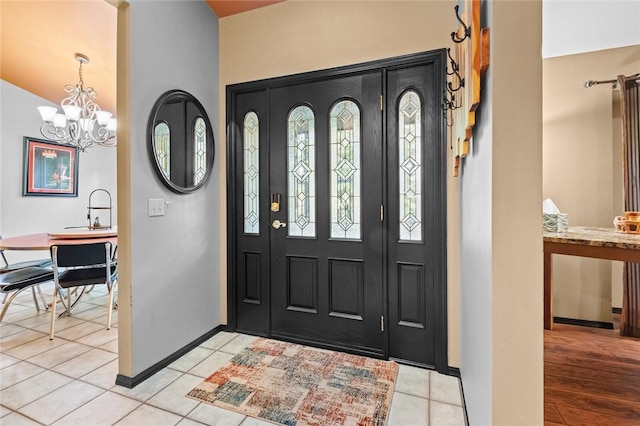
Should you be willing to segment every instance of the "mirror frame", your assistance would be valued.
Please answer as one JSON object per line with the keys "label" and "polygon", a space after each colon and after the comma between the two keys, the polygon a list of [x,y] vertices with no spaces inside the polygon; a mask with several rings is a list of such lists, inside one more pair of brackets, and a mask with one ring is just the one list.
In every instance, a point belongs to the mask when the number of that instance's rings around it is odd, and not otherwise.
{"label": "mirror frame", "polygon": [[[213,130],[208,116],[202,104],[192,95],[185,91],[177,89],[172,89],[162,94],[156,101],[151,111],[148,122],[147,131],[147,143],[149,155],[155,172],[162,183],[168,188],[174,192],[181,194],[185,194],[194,192],[204,186],[207,182],[211,174],[214,163],[215,153],[215,142],[213,134]],[[163,106],[174,100],[191,101],[199,111],[199,116],[205,121],[207,142],[207,150],[206,169],[205,174],[200,182],[196,185],[188,187],[180,186],[170,180],[163,172],[157,159],[155,145],[155,126],[161,122],[167,122],[164,120],[159,120],[158,116]],[[181,138],[184,139],[187,136],[182,134]],[[183,139],[183,146],[187,143]]]}

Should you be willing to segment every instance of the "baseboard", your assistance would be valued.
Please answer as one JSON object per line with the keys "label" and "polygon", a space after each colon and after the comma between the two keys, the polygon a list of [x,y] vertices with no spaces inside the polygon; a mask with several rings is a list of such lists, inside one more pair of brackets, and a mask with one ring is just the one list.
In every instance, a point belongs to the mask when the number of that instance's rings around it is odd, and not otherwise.
{"label": "baseboard", "polygon": [[400,358],[393,357],[389,357],[388,359],[389,361],[393,361],[399,364],[404,365],[435,371],[437,371],[434,365],[425,364]]}
{"label": "baseboard", "polygon": [[469,426],[468,414],[466,405],[464,389],[463,383],[462,381],[460,369],[456,367],[449,366],[450,375],[455,376],[459,378],[461,398],[463,412],[465,424],[467,426]]}
{"label": "baseboard", "polygon": [[622,308],[618,307],[612,307],[612,313],[615,314],[622,314]]}
{"label": "baseboard", "polygon": [[145,380],[161,370],[190,351],[215,335],[221,331],[226,331],[227,325],[221,324],[188,344],[182,348],[140,373],[133,377],[130,377],[119,374],[117,375],[115,384],[128,388],[133,388]]}
{"label": "baseboard", "polygon": [[582,326],[595,328],[610,329],[614,329],[613,323],[609,322],[596,321],[577,319],[568,318],[560,317],[554,317],[554,323]]}
{"label": "baseboard", "polygon": [[453,376],[459,378],[461,378],[460,368],[456,367],[449,366],[448,369],[448,375]]}

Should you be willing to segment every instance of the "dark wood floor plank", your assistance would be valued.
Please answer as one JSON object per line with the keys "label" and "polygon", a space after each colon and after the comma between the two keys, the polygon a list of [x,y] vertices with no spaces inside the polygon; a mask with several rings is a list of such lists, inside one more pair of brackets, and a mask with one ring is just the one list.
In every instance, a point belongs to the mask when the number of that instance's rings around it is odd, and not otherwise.
{"label": "dark wood floor plank", "polygon": [[619,361],[607,361],[580,356],[569,356],[556,353],[552,353],[545,351],[544,360],[547,362],[570,365],[587,368],[591,368],[596,370],[622,374],[626,376],[640,376],[640,366],[631,364],[624,363]]}
{"label": "dark wood floor plank", "polygon": [[563,418],[566,425],[575,426],[640,426],[640,419],[632,419],[617,417],[618,416],[607,415],[587,410],[580,409],[572,407],[561,406],[557,406],[557,408]]}
{"label": "dark wood floor plank", "polygon": [[548,403],[544,403],[544,420],[546,421],[553,422],[557,424],[564,424],[563,420],[558,411],[553,404]]}
{"label": "dark wood floor plank", "polygon": [[632,362],[636,364],[640,364],[640,355],[638,352],[638,342],[632,342],[635,344],[620,345],[617,341],[615,347],[610,346],[615,338],[608,338],[603,341],[592,341],[593,335],[586,334],[573,341],[563,341],[556,339],[545,337],[545,349],[551,352],[567,354],[568,355],[584,355],[598,359],[608,359],[620,361],[622,357],[625,362]]}
{"label": "dark wood floor plank", "polygon": [[584,367],[576,366],[568,364],[561,364],[549,362],[544,362],[544,371],[545,375],[560,376],[572,381],[590,381],[599,384],[606,384],[616,390],[621,383],[627,387],[632,393],[636,393],[640,388],[640,376],[631,375],[595,369],[590,366]]}
{"label": "dark wood floor plank", "polygon": [[640,407],[640,394],[638,386],[628,385],[624,382],[620,383],[611,383],[599,381],[586,380],[582,380],[575,378],[550,375],[544,374],[544,383],[545,389],[550,388],[569,391],[575,393],[586,394],[593,397],[608,398],[635,403]]}
{"label": "dark wood floor plank", "polygon": [[[640,339],[619,336],[619,330],[609,330],[560,324],[556,324],[553,330],[544,330],[545,406],[545,426],[555,426],[555,424],[578,425],[605,425],[640,426]],[[618,324],[618,315],[614,315],[614,324]]]}
{"label": "dark wood floor plank", "polygon": [[561,405],[596,412],[605,415],[634,420],[640,419],[640,404],[614,399],[600,397],[587,394],[583,394],[560,389],[549,388],[545,387],[545,402],[552,403],[557,406]]}
{"label": "dark wood floor plank", "polygon": [[564,423],[558,423],[549,421],[545,421],[544,424],[544,426],[564,426]]}

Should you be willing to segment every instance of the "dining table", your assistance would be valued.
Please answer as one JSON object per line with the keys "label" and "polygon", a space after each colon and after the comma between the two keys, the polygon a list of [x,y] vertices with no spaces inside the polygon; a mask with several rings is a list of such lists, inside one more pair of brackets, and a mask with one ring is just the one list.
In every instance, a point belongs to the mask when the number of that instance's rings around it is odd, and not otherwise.
{"label": "dining table", "polygon": [[[109,242],[113,248],[117,247],[117,229],[114,227],[109,229],[81,230],[65,230],[53,232],[47,232],[16,236],[3,239],[0,239],[0,250],[34,251],[43,250],[49,251],[52,245],[69,245],[99,243],[104,243]],[[77,297],[75,301],[71,306],[74,306],[80,299],[84,293],[84,289]],[[63,312],[59,315],[71,315],[68,309]]]}
{"label": "dining table", "polygon": [[[552,255],[566,255],[620,261],[634,263],[640,263],[640,235],[621,233],[612,228],[574,226],[561,233],[543,232],[544,269],[544,328],[552,331],[554,322],[553,309],[553,260]],[[621,319],[621,335],[628,335],[624,324],[629,320],[632,324],[640,324],[640,298],[637,290],[629,291],[624,290],[623,303],[628,311]]]}
{"label": "dining table", "polygon": [[91,243],[100,243],[109,242],[115,247],[117,244],[117,229],[109,229],[106,230],[67,231],[36,233],[34,234],[23,235],[0,239],[0,250],[15,250],[19,251],[40,250],[49,250],[52,245],[84,244]]}

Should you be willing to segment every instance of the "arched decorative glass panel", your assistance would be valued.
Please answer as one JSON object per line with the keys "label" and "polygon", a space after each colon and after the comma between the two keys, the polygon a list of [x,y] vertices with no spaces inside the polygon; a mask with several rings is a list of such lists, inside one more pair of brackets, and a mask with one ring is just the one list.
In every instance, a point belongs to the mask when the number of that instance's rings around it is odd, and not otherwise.
{"label": "arched decorative glass panel", "polygon": [[202,117],[198,117],[194,122],[194,160],[193,183],[194,186],[199,184],[206,174],[206,162],[207,158],[206,137],[206,125],[204,120]]}
{"label": "arched decorative glass panel", "polygon": [[288,167],[288,235],[300,237],[315,237],[316,233],[315,154],[315,118],[312,110],[306,106],[298,106],[291,111],[288,117]]}
{"label": "arched decorative glass panel", "polygon": [[248,234],[259,234],[259,207],[260,203],[259,184],[259,120],[256,112],[250,112],[245,115],[243,128],[244,128],[243,148],[244,158],[243,169],[244,177],[244,232]]}
{"label": "arched decorative glass panel", "polygon": [[170,128],[166,123],[160,122],[155,126],[154,133],[155,148],[157,155],[158,164],[162,172],[167,179],[170,179]]}
{"label": "arched decorative glass panel", "polygon": [[422,158],[421,111],[422,107],[419,95],[414,91],[408,91],[400,98],[398,120],[398,147],[399,169],[399,228],[400,240],[411,241],[422,241],[422,178]]}
{"label": "arched decorative glass panel", "polygon": [[331,229],[330,238],[361,239],[361,183],[360,179],[361,169],[360,118],[361,114],[359,108],[354,102],[345,100],[336,104],[330,111],[330,173]]}

